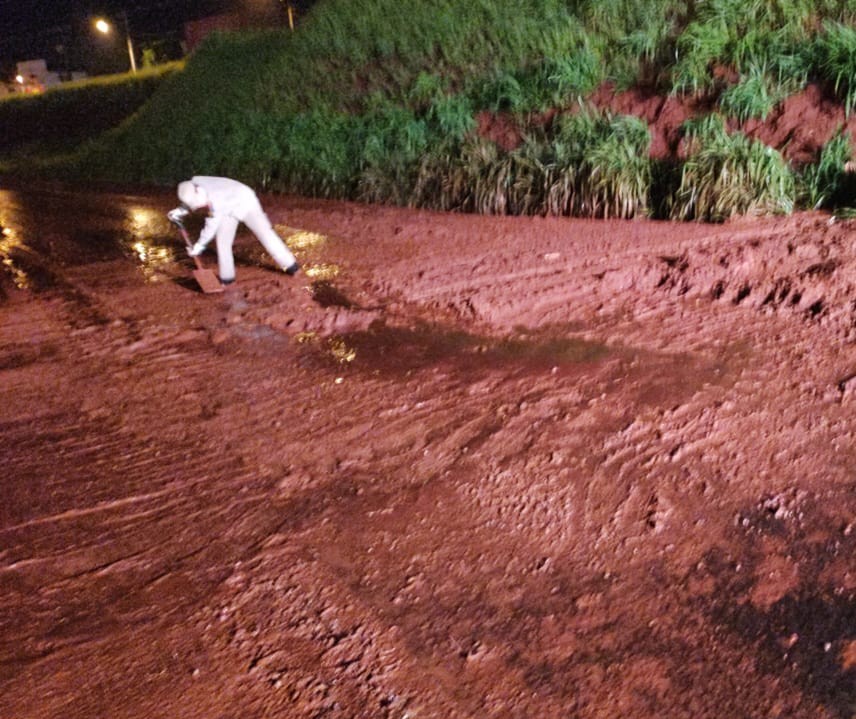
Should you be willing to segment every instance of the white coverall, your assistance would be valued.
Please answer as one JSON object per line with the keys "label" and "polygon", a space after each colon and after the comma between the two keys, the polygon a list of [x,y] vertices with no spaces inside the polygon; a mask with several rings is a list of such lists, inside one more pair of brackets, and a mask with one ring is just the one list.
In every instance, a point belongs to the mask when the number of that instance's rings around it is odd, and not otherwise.
{"label": "white coverall", "polygon": [[[243,222],[254,234],[281,269],[295,271],[297,267],[295,257],[274,230],[253,189],[246,185],[230,178],[209,176],[195,176],[190,180],[207,193],[209,214],[197,240],[191,251],[191,256],[199,255],[215,236],[220,280],[225,284],[235,280],[235,269],[232,248],[239,222]],[[178,208],[173,213],[182,211]]]}

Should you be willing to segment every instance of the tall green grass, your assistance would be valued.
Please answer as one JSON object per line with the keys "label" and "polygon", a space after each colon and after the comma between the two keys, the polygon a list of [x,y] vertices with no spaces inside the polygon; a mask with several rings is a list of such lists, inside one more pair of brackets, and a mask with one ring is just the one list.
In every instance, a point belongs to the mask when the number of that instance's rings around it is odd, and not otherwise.
{"label": "tall green grass", "polygon": [[849,134],[840,131],[821,148],[816,162],[808,164],[800,175],[798,186],[803,205],[814,209],[825,208],[833,208],[853,202],[853,180],[844,172],[844,166],[852,157]]}
{"label": "tall green grass", "polygon": [[823,32],[816,36],[813,47],[813,59],[814,67],[819,76],[830,84],[836,94],[842,99],[848,115],[856,105],[856,28],[837,22],[825,22]]}
{"label": "tall green grass", "polygon": [[[260,184],[278,160],[271,141],[284,117],[265,112],[261,107],[259,76],[276,63],[284,39],[281,32],[255,32],[238,34],[214,34],[187,63],[180,82],[167,83],[131,121],[105,135],[97,145],[84,148],[69,169],[81,174],[119,180],[132,178],[137,181],[160,183],[169,182],[195,174],[234,174]],[[258,163],[264,152],[264,138],[268,138],[266,168]]]}
{"label": "tall green grass", "polygon": [[697,4],[686,27],[676,39],[676,60],[673,70],[673,89],[678,92],[708,90],[716,84],[711,71],[717,65],[729,67],[746,74],[752,67],[765,67],[772,70],[778,81],[804,81],[809,69],[809,58],[806,51],[806,42],[813,32],[812,28],[825,13],[842,11],[834,3],[812,2],[808,0],[711,0]]}
{"label": "tall green grass", "polygon": [[275,137],[276,147],[265,158],[270,170],[266,189],[309,196],[342,199],[354,198],[356,190],[356,184],[360,163],[360,157],[355,139],[362,136],[362,121],[357,117],[321,110],[314,110],[282,120]]}
{"label": "tall green grass", "polygon": [[[651,166],[648,130],[640,119],[577,111],[605,80],[620,88],[643,82],[649,91],[716,91],[721,113],[741,120],[766,116],[779,100],[811,79],[822,79],[850,111],[856,101],[856,42],[852,28],[856,5],[850,0],[435,0],[319,0],[294,32],[272,31],[212,35],[171,79],[121,124],[61,164],[69,175],[171,184],[192,174],[228,174],[269,190],[478,212],[630,217],[665,211],[678,219],[719,219],[742,212],[786,211],[794,205],[793,172],[775,151],[702,122],[688,128],[689,155],[676,166]],[[476,134],[476,116],[483,111],[510,115],[526,140],[510,153]],[[808,170],[800,202],[835,191],[833,173]],[[722,78],[736,73],[741,81],[728,86]]]}
{"label": "tall green grass", "polygon": [[712,114],[686,124],[687,158],[682,167],[681,182],[674,198],[671,217],[683,220],[722,221],[736,215],[790,213],[794,207],[796,188],[794,174],[777,151],[740,133],[728,134],[722,116]]}
{"label": "tall green grass", "polygon": [[651,186],[650,138],[646,125],[637,118],[586,111],[560,118],[550,127],[532,131],[519,148],[506,152],[490,141],[480,138],[469,138],[458,146],[444,146],[440,152],[428,154],[422,161],[414,188],[413,203],[440,209],[495,214],[581,216],[629,218],[647,214]]}
{"label": "tall green grass", "polygon": [[551,163],[547,166],[545,211],[549,214],[581,216],[629,218],[647,214],[651,180],[650,137],[646,124],[637,118],[628,116],[615,116],[588,111],[559,119],[551,145]]}
{"label": "tall green grass", "polygon": [[547,59],[517,71],[499,70],[490,76],[476,79],[466,87],[465,93],[475,108],[492,112],[507,112],[518,116],[573,104],[595,89],[603,79],[602,67],[598,56],[588,48],[582,48],[572,54],[555,60]]}
{"label": "tall green grass", "polygon": [[357,184],[357,199],[367,202],[376,202],[406,205],[414,182],[417,162],[427,149],[429,140],[427,123],[404,108],[382,105],[367,115],[365,123],[365,134],[362,147],[360,172]]}
{"label": "tall green grass", "polygon": [[588,42],[599,50],[599,54],[603,59],[605,77],[620,87],[628,87],[646,77],[646,71],[669,63],[674,51],[674,41],[685,24],[688,10],[685,0],[578,0],[570,4],[585,30]]}
{"label": "tall green grass", "polygon": [[268,89],[265,108],[277,113],[292,113],[320,103],[351,111],[364,109],[365,98],[378,91],[398,101],[422,72],[435,73],[461,84],[475,77],[493,77],[505,72],[523,71],[547,58],[563,58],[573,53],[580,43],[581,28],[563,1],[555,0],[490,0],[486,1],[438,0],[428,3],[417,0],[328,0],[318,3],[310,13],[302,33],[295,33],[280,71],[267,74],[263,79]]}
{"label": "tall green grass", "polygon": [[739,82],[724,89],[719,98],[718,104],[723,114],[744,121],[753,118],[765,120],[775,106],[789,95],[794,88],[784,83],[777,83],[768,73],[764,67],[752,66],[746,75],[742,76]]}

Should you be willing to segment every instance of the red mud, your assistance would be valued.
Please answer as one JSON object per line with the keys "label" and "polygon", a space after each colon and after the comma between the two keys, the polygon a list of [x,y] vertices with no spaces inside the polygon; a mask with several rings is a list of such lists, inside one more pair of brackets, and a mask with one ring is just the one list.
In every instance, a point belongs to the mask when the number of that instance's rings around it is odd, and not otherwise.
{"label": "red mud", "polygon": [[[4,265],[0,311],[0,464],[4,467],[0,513],[0,717],[223,718],[229,717],[596,718],[851,717],[856,666],[855,535],[856,260],[852,223],[817,214],[713,225],[462,216],[290,198],[265,199],[308,272],[292,279],[276,273],[251,237],[238,238],[238,283],[221,296],[202,296],[188,281],[190,265],[162,216],[172,198],[158,194],[90,198],[100,226],[126,221],[128,252],[76,258],[77,219],[39,220],[39,236],[26,236],[26,194],[1,193]],[[76,199],[62,194],[38,200],[39,210]]]}

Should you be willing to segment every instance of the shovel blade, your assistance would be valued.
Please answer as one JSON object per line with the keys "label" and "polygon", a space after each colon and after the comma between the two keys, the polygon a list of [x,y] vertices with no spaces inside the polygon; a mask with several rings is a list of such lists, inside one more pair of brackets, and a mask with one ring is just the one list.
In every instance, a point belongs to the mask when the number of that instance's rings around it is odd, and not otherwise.
{"label": "shovel blade", "polygon": [[223,286],[220,282],[216,274],[210,269],[199,268],[192,271],[193,275],[201,289],[206,294],[223,292]]}

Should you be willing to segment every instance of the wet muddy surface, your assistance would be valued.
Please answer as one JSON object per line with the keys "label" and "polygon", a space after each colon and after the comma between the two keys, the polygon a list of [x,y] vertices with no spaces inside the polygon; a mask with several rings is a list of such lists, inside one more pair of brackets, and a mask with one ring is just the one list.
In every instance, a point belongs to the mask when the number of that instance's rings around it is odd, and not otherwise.
{"label": "wet muddy surface", "polygon": [[0,194],[0,717],[581,717],[852,717],[856,712],[856,494],[853,404],[856,371],[854,222],[814,213],[716,226],[462,216],[293,198],[262,198],[272,220],[305,268],[297,277],[284,276],[245,231],[236,242],[237,283],[218,296],[199,292],[181,242],[163,215],[174,203],[171,191],[104,191],[7,185]]}

